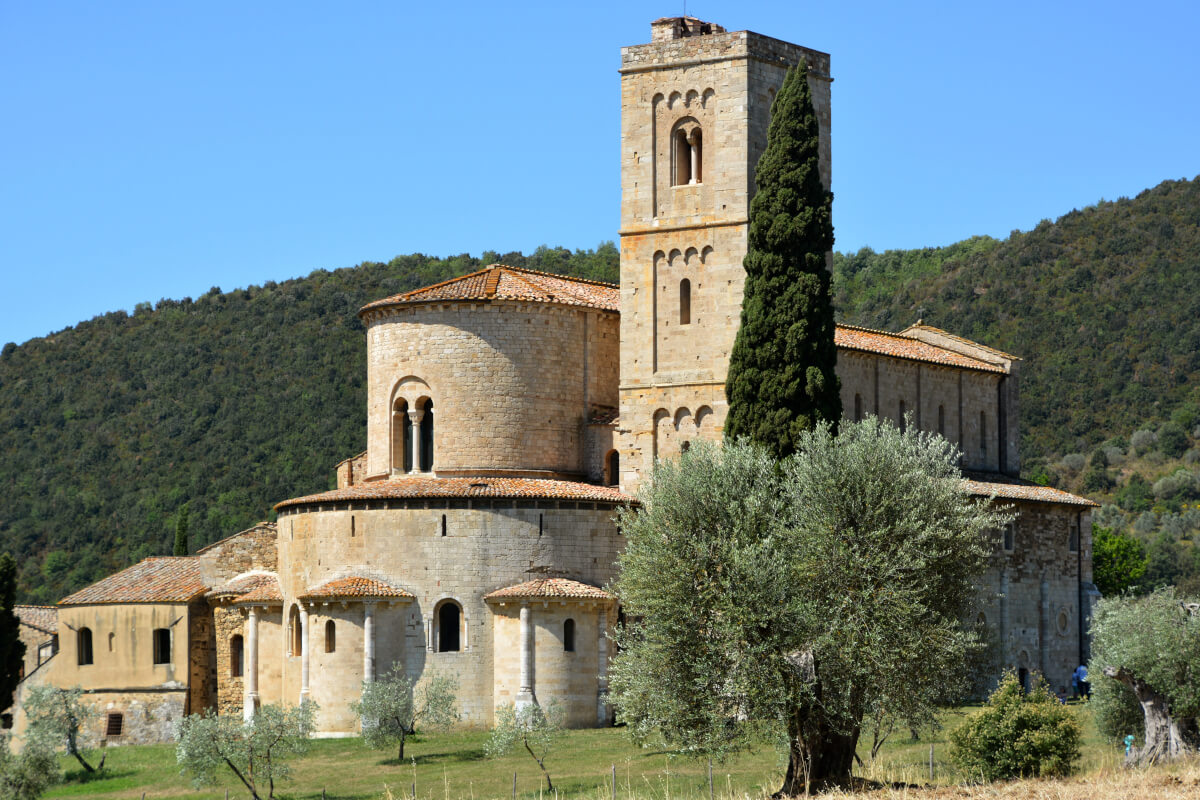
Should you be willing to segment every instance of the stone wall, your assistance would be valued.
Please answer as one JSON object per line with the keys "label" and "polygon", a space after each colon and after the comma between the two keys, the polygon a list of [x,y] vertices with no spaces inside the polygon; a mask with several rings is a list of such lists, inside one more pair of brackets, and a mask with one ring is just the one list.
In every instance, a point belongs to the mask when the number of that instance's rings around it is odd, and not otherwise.
{"label": "stone wall", "polygon": [[241,609],[227,605],[219,605],[212,609],[214,632],[215,670],[217,687],[215,705],[220,714],[231,715],[241,715],[244,701],[244,677],[232,675],[230,643],[234,635],[242,635],[245,641],[245,620],[244,613]]}
{"label": "stone wall", "polygon": [[344,460],[336,466],[337,488],[342,489],[362,483],[366,477],[367,463],[367,452],[365,451],[356,456]]}
{"label": "stone wall", "polygon": [[200,549],[196,554],[200,559],[202,576],[208,586],[215,587],[241,574],[253,570],[275,571],[277,567],[276,524],[271,522],[263,522],[253,527]]}
{"label": "stone wall", "polygon": [[[379,675],[396,662],[414,677],[437,671],[458,675],[460,707],[464,724],[483,727],[492,723],[494,685],[492,612],[482,598],[490,591],[551,574],[602,587],[615,576],[615,561],[624,543],[614,525],[615,506],[609,503],[498,500],[398,501],[318,511],[286,511],[280,515],[280,578],[285,598],[284,626],[296,597],[328,580],[349,575],[372,576],[416,595],[411,603],[376,608],[376,670]],[[354,732],[354,722],[342,709],[359,697],[362,678],[362,603],[314,605],[309,618],[311,696],[322,705],[322,729],[329,733]],[[260,659],[270,647],[283,664],[280,689],[272,695],[260,679],[262,702],[293,702],[299,697],[301,660],[284,641],[273,643],[260,635]],[[444,601],[458,602],[463,611],[462,650],[438,653],[434,648],[435,609]],[[324,623],[329,619],[337,625],[337,651],[324,654]],[[444,514],[446,535],[441,535]]]}
{"label": "stone wall", "polygon": [[187,713],[196,713],[215,707],[217,698],[217,653],[212,612],[207,602],[201,601],[188,605],[188,645],[189,649],[188,664],[188,688]]}
{"label": "stone wall", "polygon": [[411,409],[431,398],[434,412],[434,472],[439,475],[480,474],[581,477],[585,473],[583,430],[594,405],[617,406],[619,331],[618,314],[559,304],[509,301],[461,302],[395,308],[368,324],[368,477],[382,477],[402,470],[402,445],[393,442],[393,406],[402,397]]}

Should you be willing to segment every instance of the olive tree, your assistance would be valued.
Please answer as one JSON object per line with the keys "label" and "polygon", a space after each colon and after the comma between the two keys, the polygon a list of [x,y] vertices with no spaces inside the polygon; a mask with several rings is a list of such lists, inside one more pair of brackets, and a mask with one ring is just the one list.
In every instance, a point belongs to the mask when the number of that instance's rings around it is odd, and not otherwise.
{"label": "olive tree", "polygon": [[44,729],[30,728],[25,736],[22,750],[18,755],[10,750],[9,737],[0,735],[0,798],[7,800],[36,800],[50,785],[58,780],[60,776],[54,741]]}
{"label": "olive tree", "polygon": [[309,734],[313,731],[317,704],[307,701],[288,709],[272,703],[258,708],[251,722],[245,722],[240,715],[192,714],[179,721],[176,731],[177,748],[176,755],[183,772],[191,772],[195,786],[215,783],[217,774],[225,768],[233,772],[250,793],[253,800],[262,800],[265,787],[267,799],[274,798],[275,783],[288,777],[291,771],[286,761],[289,757],[302,755],[307,751]]}
{"label": "olive tree", "polygon": [[1094,639],[1089,674],[1103,677],[1096,685],[1098,700],[1105,712],[1099,718],[1103,732],[1112,739],[1135,732],[1116,728],[1130,725],[1129,700],[1130,695],[1141,708],[1144,745],[1131,751],[1130,759],[1143,764],[1171,760],[1195,752],[1200,743],[1200,605],[1182,599],[1169,587],[1142,598],[1121,597],[1101,600],[1097,607],[1091,630]]}
{"label": "olive tree", "polygon": [[107,753],[102,755],[98,764],[94,767],[89,760],[89,752],[94,744],[97,720],[94,709],[82,701],[83,691],[79,687],[64,689],[44,685],[29,688],[23,703],[28,722],[29,730],[65,747],[67,753],[74,757],[87,773],[93,773],[103,770]]}
{"label": "olive tree", "polygon": [[718,757],[775,734],[787,740],[787,766],[782,793],[792,795],[848,783],[864,718],[883,707],[914,728],[934,727],[936,703],[967,689],[966,658],[979,648],[979,634],[963,625],[978,594],[972,579],[982,572],[997,530],[1012,517],[965,493],[953,446],[931,434],[901,432],[891,424],[870,418],[860,423],[843,423],[836,438],[826,423],[800,436],[796,454],[778,463],[763,449],[743,441],[721,447],[698,442],[677,462],[659,462],[640,496],[641,508],[622,511],[618,521],[627,542],[615,588],[631,622],[618,630],[612,683],[617,710],[638,733],[658,732],[674,745]]}
{"label": "olive tree", "polygon": [[563,730],[565,714],[557,700],[553,700],[544,706],[532,703],[518,707],[513,703],[497,709],[494,727],[486,746],[486,752],[489,757],[500,757],[518,746],[522,746],[537,763],[547,782],[547,791],[556,792],[544,761],[559,740]]}
{"label": "olive tree", "polygon": [[377,680],[363,683],[361,698],[350,707],[361,720],[363,744],[375,749],[398,745],[398,760],[403,761],[406,737],[415,734],[418,725],[444,729],[458,720],[456,693],[458,688],[456,679],[447,675],[432,674],[415,685],[399,665],[394,665],[389,672]]}

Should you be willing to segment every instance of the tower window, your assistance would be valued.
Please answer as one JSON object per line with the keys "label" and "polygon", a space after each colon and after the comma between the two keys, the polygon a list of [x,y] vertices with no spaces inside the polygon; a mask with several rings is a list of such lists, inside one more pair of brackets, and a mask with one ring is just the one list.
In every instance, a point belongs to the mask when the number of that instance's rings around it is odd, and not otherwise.
{"label": "tower window", "polygon": [[172,660],[171,655],[171,633],[169,628],[160,628],[153,631],[153,648],[154,664],[170,664]]}
{"label": "tower window", "polygon": [[336,628],[334,620],[327,620],[325,627],[325,653],[334,653],[336,650]]}
{"label": "tower window", "polygon": [[461,608],[453,601],[446,601],[439,608],[436,615],[437,624],[435,650],[439,652],[457,652],[461,650],[460,631],[462,615]]}
{"label": "tower window", "polygon": [[293,605],[289,614],[289,636],[288,640],[290,645],[289,655],[295,657],[300,656],[302,652],[303,636],[303,632],[298,607]]}
{"label": "tower window", "polygon": [[420,425],[420,471],[429,473],[433,469],[434,423],[433,404],[432,400],[427,400],[424,405],[424,413]]}
{"label": "tower window", "polygon": [[77,661],[78,665],[89,665],[93,664],[92,632],[89,627],[82,627],[77,632]]}
{"label": "tower window", "polygon": [[607,460],[607,485],[616,487],[619,483],[619,453],[616,449],[609,453]]}
{"label": "tower window", "polygon": [[563,637],[564,649],[565,652],[575,652],[575,620],[567,618],[564,623]]}
{"label": "tower window", "polygon": [[699,184],[702,179],[702,134],[694,119],[689,118],[677,128],[672,137],[672,185],[677,186]]}
{"label": "tower window", "polygon": [[401,398],[396,400],[393,411],[392,424],[392,471],[409,473],[412,469],[412,450],[411,445],[412,423],[408,413],[408,402]]}
{"label": "tower window", "polygon": [[679,325],[685,325],[690,324],[691,292],[690,280],[685,278],[680,281],[679,288]]}

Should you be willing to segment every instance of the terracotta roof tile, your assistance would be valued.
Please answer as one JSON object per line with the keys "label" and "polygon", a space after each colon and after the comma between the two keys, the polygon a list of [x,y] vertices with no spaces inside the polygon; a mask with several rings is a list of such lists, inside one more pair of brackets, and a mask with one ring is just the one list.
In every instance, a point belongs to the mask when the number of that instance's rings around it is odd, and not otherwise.
{"label": "terracotta roof tile", "polygon": [[41,632],[52,635],[58,632],[58,611],[56,607],[50,606],[14,605],[13,610],[20,623]]}
{"label": "terracotta roof tile", "polygon": [[149,558],[70,595],[59,602],[59,606],[72,605],[122,603],[172,603],[187,602],[205,591],[207,587],[202,579],[199,558],[190,557],[161,557]]}
{"label": "terracotta roof tile", "polygon": [[359,315],[378,309],[398,305],[445,301],[523,300],[589,307],[615,312],[619,311],[619,289],[618,285],[569,277],[497,264],[493,264],[480,271],[405,293],[394,295],[368,304],[360,310]]}
{"label": "terracotta roof tile", "polygon": [[976,370],[1004,374],[1005,370],[1001,366],[977,359],[900,334],[838,324],[835,329],[835,345],[840,348],[869,352],[905,359],[920,361]]}
{"label": "terracotta roof tile", "polygon": [[615,600],[614,596],[603,589],[566,578],[542,578],[499,589],[484,596],[484,600],[498,600],[528,598],[558,598],[608,600]]}
{"label": "terracotta roof tile", "polygon": [[282,594],[276,574],[258,572],[238,576],[228,582],[209,591],[206,596],[210,598],[221,598],[228,599],[235,603],[246,602],[282,602]]}
{"label": "terracotta roof tile", "polygon": [[1098,503],[1055,488],[1042,486],[1025,480],[995,473],[985,473],[964,471],[964,482],[971,494],[979,496],[995,496],[999,499],[1032,501],[1090,507],[1099,507]]}
{"label": "terracotta roof tile", "polygon": [[378,499],[444,499],[459,498],[540,499],[633,503],[634,499],[615,488],[567,481],[529,478],[468,478],[407,477],[393,480],[369,482],[345,488],[283,501],[274,506],[277,510],[304,505]]}
{"label": "terracotta roof tile", "polygon": [[302,600],[314,600],[360,598],[399,599],[415,599],[414,595],[402,589],[397,588],[378,580],[362,576],[350,576],[329,581],[315,588],[310,589],[298,598]]}

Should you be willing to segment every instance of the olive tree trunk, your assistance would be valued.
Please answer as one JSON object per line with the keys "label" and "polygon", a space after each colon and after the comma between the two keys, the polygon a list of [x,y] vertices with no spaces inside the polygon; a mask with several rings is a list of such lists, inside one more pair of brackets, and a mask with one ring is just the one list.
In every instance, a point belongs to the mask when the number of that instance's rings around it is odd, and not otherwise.
{"label": "olive tree trunk", "polygon": [[789,761],[783,784],[776,797],[808,795],[834,788],[847,788],[850,784],[860,731],[857,727],[849,732],[834,728],[817,713],[802,719],[796,716],[789,725]]}
{"label": "olive tree trunk", "polygon": [[1122,683],[1133,691],[1143,711],[1145,730],[1145,742],[1143,747],[1130,749],[1127,762],[1142,765],[1171,761],[1195,752],[1195,748],[1189,742],[1187,736],[1195,720],[1179,720],[1172,717],[1166,698],[1152,687],[1128,670],[1109,666],[1104,669],[1105,675]]}

